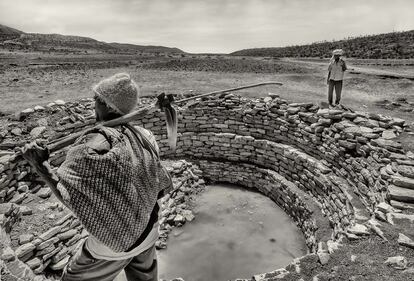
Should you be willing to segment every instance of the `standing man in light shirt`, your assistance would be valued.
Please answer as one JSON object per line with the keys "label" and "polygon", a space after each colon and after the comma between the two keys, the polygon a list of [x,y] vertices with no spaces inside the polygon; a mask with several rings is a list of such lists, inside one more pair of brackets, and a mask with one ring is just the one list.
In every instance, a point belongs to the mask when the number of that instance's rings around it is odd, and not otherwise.
{"label": "standing man in light shirt", "polygon": [[341,94],[342,90],[344,73],[347,69],[346,63],[341,56],[343,55],[343,49],[335,49],[328,68],[328,75],[327,79],[328,89],[328,100],[330,107],[334,107],[333,103],[333,94],[334,88],[336,93],[335,106],[339,105],[341,98]]}

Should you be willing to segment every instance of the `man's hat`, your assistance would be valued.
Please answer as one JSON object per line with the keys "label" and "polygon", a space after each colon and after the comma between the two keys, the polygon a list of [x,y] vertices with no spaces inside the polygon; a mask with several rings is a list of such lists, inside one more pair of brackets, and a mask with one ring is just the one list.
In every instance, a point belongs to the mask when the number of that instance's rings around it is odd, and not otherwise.
{"label": "man's hat", "polygon": [[95,93],[106,105],[122,115],[126,114],[132,111],[135,107],[138,101],[138,87],[135,82],[131,79],[129,74],[125,73],[119,73],[103,80],[93,87],[93,90]]}
{"label": "man's hat", "polygon": [[332,54],[334,55],[338,55],[342,56],[343,54],[343,50],[341,49],[336,49],[334,50],[333,50]]}

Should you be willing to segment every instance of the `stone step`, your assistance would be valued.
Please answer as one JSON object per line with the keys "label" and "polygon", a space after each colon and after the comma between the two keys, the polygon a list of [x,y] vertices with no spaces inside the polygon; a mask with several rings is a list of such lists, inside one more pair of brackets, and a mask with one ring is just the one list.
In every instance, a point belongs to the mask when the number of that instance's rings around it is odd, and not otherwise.
{"label": "stone step", "polygon": [[410,203],[414,203],[414,190],[400,187],[393,185],[389,185],[388,187],[389,195],[390,199],[396,200],[397,201]]}

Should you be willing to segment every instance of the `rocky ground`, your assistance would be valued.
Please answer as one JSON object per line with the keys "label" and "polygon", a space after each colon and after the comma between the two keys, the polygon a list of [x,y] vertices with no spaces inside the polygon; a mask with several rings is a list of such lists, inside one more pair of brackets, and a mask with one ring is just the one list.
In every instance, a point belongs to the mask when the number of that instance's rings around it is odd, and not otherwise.
{"label": "rocky ground", "polygon": [[[169,86],[175,94],[190,94],[218,87],[226,88],[245,81],[282,80],[285,85],[268,96],[269,89],[253,92],[241,92],[245,96],[267,96],[247,102],[238,96],[226,95],[223,100],[202,100],[207,104],[205,114],[238,108],[246,115],[242,128],[256,117],[271,116],[283,125],[278,126],[280,136],[287,132],[288,139],[310,135],[323,136],[329,143],[320,144],[321,150],[332,149],[350,157],[364,156],[376,150],[368,163],[348,165],[351,171],[355,168],[354,177],[365,183],[357,186],[367,201],[355,206],[361,209],[368,208],[369,212],[355,213],[357,224],[345,231],[335,227],[335,236],[344,236],[340,240],[330,243],[309,244],[316,248],[314,253],[293,261],[288,267],[274,272],[255,276],[253,280],[411,280],[414,272],[413,240],[414,156],[409,150],[413,147],[412,135],[413,109],[412,96],[413,84],[412,80],[381,78],[352,73],[347,81],[348,93],[345,106],[362,110],[327,109],[317,104],[304,102],[324,99],[324,71],[317,65],[311,74],[306,71],[296,74],[242,73],[237,63],[237,72],[232,71],[217,73],[194,70],[194,64],[184,64],[185,72],[180,59],[177,70],[162,70],[144,69],[143,65],[125,62],[125,66],[113,65],[109,67],[80,67],[78,63],[61,67],[36,66],[2,65],[0,83],[0,90],[6,101],[1,109],[5,115],[0,122],[0,197],[3,202],[0,206],[1,241],[0,266],[4,280],[18,280],[23,277],[44,281],[44,276],[34,276],[30,269],[37,273],[46,271],[51,279],[62,269],[77,246],[87,235],[77,219],[51,196],[50,190],[43,185],[23,160],[15,163],[11,159],[14,149],[35,138],[40,138],[50,141],[90,126],[94,119],[92,99],[78,99],[88,95],[87,90],[94,81],[116,71],[129,71],[142,82],[147,92],[154,95]],[[156,248],[165,248],[170,230],[194,219],[191,209],[191,201],[205,184],[201,170],[197,165],[184,161],[172,161],[167,164],[174,177],[175,192],[162,200],[161,236]],[[260,140],[237,136],[227,150],[243,148],[244,155],[262,152]],[[387,183],[388,204],[376,205],[368,200],[379,201],[383,193],[371,194],[370,188],[385,190],[369,182],[373,177]],[[190,143],[194,146],[202,144],[195,136],[183,135],[183,145]],[[51,155],[52,165],[56,167],[64,160],[64,152]],[[206,141],[218,145],[223,143],[216,135],[206,135]],[[214,130],[225,130],[233,127],[224,121],[213,126]],[[370,163],[381,163],[381,169],[370,174]],[[325,159],[319,166],[323,173],[331,173]],[[52,96],[69,97],[70,103],[59,99],[49,104]],[[288,103],[279,97],[288,96],[301,103]],[[304,156],[299,153],[296,160],[314,161],[312,157]],[[274,131],[254,128],[254,135]],[[195,113],[183,121],[195,120],[199,113]],[[322,206],[331,219],[330,206]],[[205,123],[218,119],[200,118]],[[267,119],[258,125],[263,126],[270,124]],[[324,218],[324,214],[315,212],[317,218]],[[243,157],[239,150],[232,157]],[[227,156],[220,147],[216,152]],[[188,129],[199,128],[189,123]],[[232,66],[227,62],[219,68]],[[33,106],[41,100],[43,106]],[[10,108],[16,109],[16,114],[11,114]],[[230,142],[231,134],[224,139]],[[219,106],[214,102],[226,102]],[[362,112],[373,108],[371,113]],[[285,160],[293,155],[290,151]],[[266,155],[261,155],[262,163]],[[381,103],[386,98],[390,101]]]}

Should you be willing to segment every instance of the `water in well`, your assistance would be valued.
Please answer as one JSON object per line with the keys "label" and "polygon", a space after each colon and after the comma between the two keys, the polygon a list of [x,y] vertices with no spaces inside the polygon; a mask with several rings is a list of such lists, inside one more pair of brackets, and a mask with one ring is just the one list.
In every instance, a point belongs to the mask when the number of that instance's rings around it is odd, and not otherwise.
{"label": "water in well", "polygon": [[158,252],[160,278],[169,280],[176,277],[182,277],[186,280],[196,281],[217,280],[226,280],[239,278],[249,278],[254,274],[268,272],[286,266],[293,258],[306,254],[305,241],[302,234],[287,214],[268,198],[256,192],[249,191],[240,187],[220,184],[208,187],[197,199],[194,211],[196,217],[194,221],[172,231],[169,237],[167,249]]}

